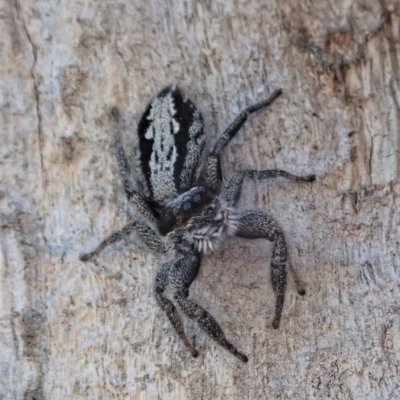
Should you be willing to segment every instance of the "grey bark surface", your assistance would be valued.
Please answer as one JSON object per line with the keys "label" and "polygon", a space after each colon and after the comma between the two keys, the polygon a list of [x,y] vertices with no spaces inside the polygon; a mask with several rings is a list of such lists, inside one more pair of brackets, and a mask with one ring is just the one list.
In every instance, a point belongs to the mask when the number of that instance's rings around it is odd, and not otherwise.
{"label": "grey bark surface", "polygon": [[[399,134],[400,114],[400,3],[394,0],[248,1],[66,1],[0,0],[0,80],[0,399],[392,399],[399,398],[400,377],[400,260],[399,256],[400,226]],[[108,115],[112,106],[119,106],[124,126],[124,143],[132,155],[137,123],[146,105],[163,86],[176,82],[202,111],[211,143],[242,109],[267,97],[272,90],[281,87],[285,94],[268,110],[254,115],[223,153],[224,178],[228,179],[236,170],[278,168],[297,174],[317,174],[314,184],[275,181],[246,183],[238,207],[267,209],[281,222],[290,245],[292,262],[305,284],[307,296],[298,297],[292,278],[289,282],[280,330],[271,329],[275,301],[269,277],[271,246],[264,240],[232,240],[220,252],[203,260],[200,274],[191,289],[191,297],[213,314],[231,341],[250,358],[244,365],[208,338],[193,322],[185,320],[186,329],[201,354],[195,359],[191,357],[156,304],[152,291],[154,275],[166,258],[145,255],[133,239],[106,249],[94,262],[80,263],[78,254],[93,249],[105,236],[134,218],[135,212],[126,201],[112,150],[112,126]]]}

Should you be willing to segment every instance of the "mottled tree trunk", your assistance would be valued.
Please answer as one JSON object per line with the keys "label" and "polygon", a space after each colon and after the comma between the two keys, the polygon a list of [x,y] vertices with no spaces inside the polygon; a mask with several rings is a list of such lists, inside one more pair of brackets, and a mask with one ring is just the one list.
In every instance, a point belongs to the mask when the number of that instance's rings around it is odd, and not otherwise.
{"label": "mottled tree trunk", "polygon": [[[0,134],[0,399],[26,399],[393,399],[399,396],[400,377],[399,266],[400,219],[399,140],[400,108],[400,5],[398,0],[244,1],[68,1],[0,0],[1,107]],[[90,263],[79,262],[79,253],[92,249],[102,238],[136,216],[125,198],[112,151],[112,125],[108,116],[111,106],[120,107],[126,149],[132,156],[137,122],[146,104],[162,87],[175,81],[202,111],[211,143],[242,108],[265,98],[274,89],[281,87],[285,92],[268,111],[255,114],[223,153],[224,178],[242,168],[280,168],[296,174],[317,174],[314,184],[285,181],[247,182],[239,207],[269,209],[285,228],[293,263],[303,280],[308,294],[298,297],[292,278],[289,282],[280,330],[271,329],[275,301],[269,277],[271,246],[264,241],[232,240],[217,254],[203,260],[201,273],[191,288],[191,297],[211,312],[220,323],[230,340],[250,358],[244,365],[212,341],[193,322],[185,320],[186,331],[195,342],[201,356],[192,358],[155,302],[152,291],[152,279],[165,258],[142,254],[134,239],[111,247]]]}

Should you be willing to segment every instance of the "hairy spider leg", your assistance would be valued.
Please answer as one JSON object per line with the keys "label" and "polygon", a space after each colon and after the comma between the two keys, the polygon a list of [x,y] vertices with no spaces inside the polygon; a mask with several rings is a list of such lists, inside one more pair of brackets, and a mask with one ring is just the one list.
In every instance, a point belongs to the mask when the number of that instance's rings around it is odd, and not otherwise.
{"label": "hairy spider leg", "polygon": [[93,257],[101,252],[107,246],[122,240],[131,235],[134,231],[138,236],[149,248],[155,252],[160,253],[165,253],[166,251],[164,243],[160,240],[160,236],[156,232],[143,222],[137,221],[131,222],[121,229],[113,233],[108,237],[101,242],[96,249],[89,253],[80,255],[80,261],[88,261]]}
{"label": "hairy spider leg", "polygon": [[193,357],[197,357],[198,353],[190,341],[187,337],[184,331],[184,327],[181,319],[173,303],[163,295],[165,289],[169,282],[169,277],[171,268],[173,268],[177,260],[170,260],[163,265],[158,273],[157,273],[154,285],[155,298],[160,308],[164,311],[171,322],[175,330],[179,336],[191,353]]}
{"label": "hairy spider leg", "polygon": [[287,248],[283,232],[276,220],[265,212],[249,210],[239,213],[239,227],[236,236],[251,239],[264,238],[274,243],[271,262],[271,279],[272,285],[276,298],[275,316],[272,325],[274,329],[278,329],[280,322],[284,301],[286,288],[287,274],[286,268],[287,256]]}
{"label": "hairy spider leg", "polygon": [[156,277],[155,286],[156,300],[160,307],[165,311],[175,330],[191,353],[196,358],[197,352],[185,334],[183,329],[183,325],[174,305],[162,294],[167,284],[171,285],[175,299],[183,313],[193,320],[197,322],[202,329],[216,342],[243,362],[248,362],[247,356],[237,350],[226,338],[224,333],[219,325],[216,321],[208,312],[193,301],[188,298],[189,294],[189,287],[196,277],[200,267],[201,260],[199,256],[193,253],[188,253],[163,265]]}
{"label": "hairy spider leg", "polygon": [[[259,180],[271,178],[283,177],[300,182],[312,182],[316,179],[315,175],[300,176],[294,175],[282,170],[263,170],[259,171],[255,170],[243,170],[235,173],[226,185],[224,197],[227,202],[230,206],[235,206],[239,200],[244,179],[247,177],[254,180],[258,179]],[[297,292],[301,295],[305,295],[305,291],[302,283],[293,265],[289,262],[289,269],[296,285]]]}
{"label": "hairy spider leg", "polygon": [[282,170],[243,170],[235,173],[231,178],[226,186],[225,191],[224,197],[230,206],[235,206],[239,200],[241,193],[243,183],[245,178],[249,178],[253,180],[260,180],[272,178],[283,177],[300,182],[311,182],[315,180],[315,175],[301,176],[294,175]]}
{"label": "hairy spider leg", "polygon": [[209,186],[215,190],[219,189],[221,182],[220,159],[220,155],[223,149],[228,143],[237,133],[247,120],[249,115],[263,108],[270,106],[276,98],[278,98],[282,93],[282,89],[277,89],[265,100],[250,106],[241,112],[222,134],[217,141],[209,155],[207,160],[206,171],[207,176],[206,181]]}

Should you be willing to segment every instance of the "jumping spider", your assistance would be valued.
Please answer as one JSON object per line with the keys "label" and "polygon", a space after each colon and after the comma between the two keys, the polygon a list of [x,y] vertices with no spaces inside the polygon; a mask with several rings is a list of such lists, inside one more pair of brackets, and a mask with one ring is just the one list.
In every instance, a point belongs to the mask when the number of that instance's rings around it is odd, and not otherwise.
{"label": "jumping spider", "polygon": [[[80,257],[83,262],[98,254],[107,246],[129,236],[133,231],[152,251],[163,253],[173,249],[176,258],[165,263],[157,273],[154,286],[156,301],[166,313],[177,333],[194,357],[199,354],[185,334],[181,319],[174,305],[163,293],[168,283],[172,288],[174,299],[184,314],[196,321],[209,336],[243,362],[247,362],[248,358],[231,344],[214,318],[204,309],[189,299],[189,288],[199,272],[202,254],[214,251],[220,243],[233,236],[251,239],[264,238],[274,243],[271,264],[271,280],[276,299],[276,307],[273,328],[277,329],[280,322],[286,287],[288,257],[284,234],[278,223],[266,212],[249,210],[236,212],[235,207],[239,199],[244,179],[249,178],[254,180],[283,177],[300,182],[311,182],[315,180],[315,175],[300,177],[281,170],[246,170],[235,172],[225,187],[221,188],[222,178],[220,164],[221,152],[243,125],[250,114],[267,107],[282,93],[281,89],[274,91],[269,98],[245,109],[229,126],[207,154],[206,139],[202,116],[192,102],[184,96],[178,88],[171,86],[162,90],[147,108],[138,125],[137,177],[136,182],[131,175],[121,140],[118,109],[114,108],[112,112],[116,127],[115,148],[120,172],[126,195],[147,222],[133,221],[101,242],[95,250]],[[305,293],[299,280],[295,274],[297,289],[301,296]]]}

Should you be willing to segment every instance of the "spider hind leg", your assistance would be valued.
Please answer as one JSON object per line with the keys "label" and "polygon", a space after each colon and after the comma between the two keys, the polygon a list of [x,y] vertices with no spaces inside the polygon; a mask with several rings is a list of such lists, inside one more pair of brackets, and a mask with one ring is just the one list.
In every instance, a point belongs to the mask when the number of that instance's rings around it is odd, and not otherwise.
{"label": "spider hind leg", "polygon": [[187,316],[198,323],[199,325],[211,338],[228,351],[243,362],[248,362],[247,356],[237,350],[226,338],[224,333],[219,325],[213,317],[204,309],[193,301],[188,298],[189,294],[189,287],[196,277],[200,267],[200,258],[194,254],[190,253],[177,259],[170,261],[163,265],[156,278],[155,286],[156,298],[159,305],[166,313],[176,331],[193,356],[197,356],[197,352],[184,333],[182,323],[177,313],[175,306],[162,294],[167,284],[171,285],[174,294],[174,298],[182,311]]}

